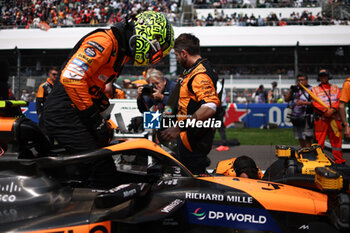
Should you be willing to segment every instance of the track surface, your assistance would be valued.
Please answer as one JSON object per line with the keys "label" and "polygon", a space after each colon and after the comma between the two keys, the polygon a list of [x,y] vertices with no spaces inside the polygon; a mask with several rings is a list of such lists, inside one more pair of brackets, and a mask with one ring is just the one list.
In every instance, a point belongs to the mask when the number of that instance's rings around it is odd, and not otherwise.
{"label": "track surface", "polygon": [[[259,145],[259,146],[250,145],[230,146],[229,151],[225,151],[219,152],[214,149],[218,146],[218,142],[214,142],[213,148],[209,154],[209,158],[211,159],[211,164],[207,169],[214,169],[219,161],[228,159],[233,157],[237,157],[241,155],[246,155],[254,159],[258,167],[262,170],[266,170],[268,166],[272,164],[272,162],[276,160],[275,149],[275,145],[267,145],[263,146]],[[343,151],[343,158],[347,161],[346,164],[350,166],[350,150]],[[332,155],[331,150],[325,149],[325,153],[328,155]],[[293,146],[294,148],[299,149],[299,146]]]}

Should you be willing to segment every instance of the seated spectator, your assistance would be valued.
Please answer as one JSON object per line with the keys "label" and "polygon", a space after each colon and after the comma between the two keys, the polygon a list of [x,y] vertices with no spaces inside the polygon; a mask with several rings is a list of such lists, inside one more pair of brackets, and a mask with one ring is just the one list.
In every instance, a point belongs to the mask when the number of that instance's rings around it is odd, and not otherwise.
{"label": "seated spectator", "polygon": [[46,23],[51,27],[56,26],[78,24],[84,24],[88,25],[103,24],[120,22],[126,15],[131,13],[136,14],[147,10],[151,10],[161,12],[173,12],[172,17],[173,22],[178,21],[179,4],[173,1],[163,1],[159,4],[154,4],[154,1],[139,1],[135,3],[132,1],[100,1],[96,0],[84,1],[31,1],[11,1],[7,4],[3,5],[0,15],[0,19],[1,25],[17,26],[27,28],[39,27],[39,22]]}
{"label": "seated spectator", "polygon": [[[170,22],[175,23],[180,22],[179,17],[181,13],[179,8],[181,1],[121,1],[100,1],[96,0],[84,1],[31,1],[12,1],[8,4],[4,4],[0,16],[1,25],[26,28],[37,28],[42,24],[46,24],[50,27],[61,26],[71,26],[80,24],[91,25],[100,24],[111,25],[121,21],[127,14],[136,14],[143,11],[150,10],[161,12],[167,15]],[[240,16],[235,13],[230,16],[226,15],[224,11],[217,8],[267,7],[265,8],[274,7],[280,8],[287,7],[291,7],[292,3],[279,1],[280,2],[265,1],[255,4],[247,0],[230,2],[228,1],[202,1],[193,1],[195,8],[204,8],[213,9],[215,10],[206,17],[202,15],[201,19],[194,17],[192,24],[194,26],[222,26],[227,25],[254,26],[258,25],[261,26],[266,24],[272,26],[297,25],[304,25],[347,24],[347,18],[342,19],[329,17],[322,13],[322,16],[317,14],[315,18],[311,12],[306,11],[301,13],[292,13],[289,20],[279,20],[274,12],[265,18],[257,18],[253,15],[249,16]],[[294,3],[297,7],[304,6],[310,3],[297,0]],[[342,6],[346,7],[346,2]],[[280,12],[278,17],[281,18]]]}

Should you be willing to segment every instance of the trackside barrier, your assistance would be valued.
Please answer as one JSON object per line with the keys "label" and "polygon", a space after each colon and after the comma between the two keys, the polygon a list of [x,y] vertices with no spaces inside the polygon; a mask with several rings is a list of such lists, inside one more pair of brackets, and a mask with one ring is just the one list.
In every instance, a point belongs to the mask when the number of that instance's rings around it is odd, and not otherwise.
{"label": "trackside barrier", "polygon": [[235,127],[235,122],[244,122],[245,126],[251,128],[261,128],[270,124],[274,124],[281,128],[292,128],[292,122],[288,121],[287,114],[288,111],[287,104],[236,104],[232,103],[227,105],[224,121],[225,127]]}
{"label": "trackside barrier", "polygon": [[38,118],[36,110],[36,103],[34,102],[30,102],[28,106],[26,107],[21,107],[22,113],[28,118],[37,123],[38,123]]}

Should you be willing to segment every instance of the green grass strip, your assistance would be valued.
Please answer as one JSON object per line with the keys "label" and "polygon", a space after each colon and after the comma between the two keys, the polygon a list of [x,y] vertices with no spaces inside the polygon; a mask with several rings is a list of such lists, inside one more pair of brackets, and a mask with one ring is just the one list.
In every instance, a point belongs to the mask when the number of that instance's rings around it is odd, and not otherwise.
{"label": "green grass strip", "polygon": [[[239,129],[231,128],[226,128],[226,135],[228,140],[236,138],[238,139],[241,145],[288,145],[292,146],[295,145],[299,145],[298,140],[294,139],[293,130],[289,128],[287,129],[282,128],[274,129],[270,129],[248,128]],[[221,140],[220,134],[216,131],[214,140]]]}

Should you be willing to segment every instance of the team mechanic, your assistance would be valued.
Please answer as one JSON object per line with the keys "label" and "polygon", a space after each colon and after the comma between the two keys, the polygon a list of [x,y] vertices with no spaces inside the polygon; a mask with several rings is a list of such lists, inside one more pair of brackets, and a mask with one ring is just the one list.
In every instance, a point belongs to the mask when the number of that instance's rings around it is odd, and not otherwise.
{"label": "team mechanic", "polygon": [[348,104],[350,100],[350,78],[348,78],[344,81],[343,86],[341,92],[339,107],[339,111],[342,123],[342,125],[344,128],[344,133],[345,137],[350,138],[350,129],[346,114],[346,104]]}
{"label": "team mechanic", "polygon": [[44,104],[48,96],[51,92],[53,88],[53,85],[58,73],[58,68],[56,67],[51,67],[49,70],[48,74],[49,76],[44,83],[41,84],[38,89],[36,97],[36,109],[38,117],[39,122],[39,126],[43,129],[44,129],[43,115],[43,110]]}
{"label": "team mechanic", "polygon": [[[328,71],[324,69],[320,69],[318,76],[318,81],[322,82],[312,89],[313,93],[321,99],[329,108],[322,106],[315,101],[312,104],[316,112],[314,123],[315,134],[315,138],[320,146],[324,148],[325,141],[327,134],[332,147],[332,153],[335,159],[335,163],[345,163],[345,161],[342,157],[342,135],[341,137],[342,128],[340,118],[338,111],[339,106],[340,90],[337,86],[329,83],[330,75]],[[338,138],[334,132],[331,128],[330,123],[333,118],[336,121],[337,127],[340,133]]]}
{"label": "team mechanic", "polygon": [[[195,121],[204,121],[214,116],[218,107],[221,105],[216,91],[217,75],[214,71],[211,64],[208,60],[201,57],[200,52],[200,46],[199,39],[192,35],[184,33],[179,36],[175,41],[174,48],[178,63],[185,69],[179,95],[177,117],[177,122],[188,119],[195,119]],[[176,153],[177,159],[181,162],[194,174],[204,174],[206,171],[206,167],[210,165],[210,161],[207,156],[211,149],[215,130],[212,128],[180,128],[178,124],[177,126],[164,130],[161,134],[164,139],[170,141],[177,138],[177,149]]]}
{"label": "team mechanic", "polygon": [[172,26],[163,14],[152,11],[147,11],[127,18],[109,29],[98,29],[83,37],[74,47],[69,57],[63,65],[56,80],[52,93],[48,98],[44,107],[45,117],[45,126],[51,136],[70,153],[81,152],[91,150],[108,145],[113,135],[113,131],[100,114],[109,106],[109,102],[104,93],[105,85],[115,79],[121,72],[125,63],[131,60],[133,65],[140,66],[156,63],[169,53],[173,46],[174,42]]}

